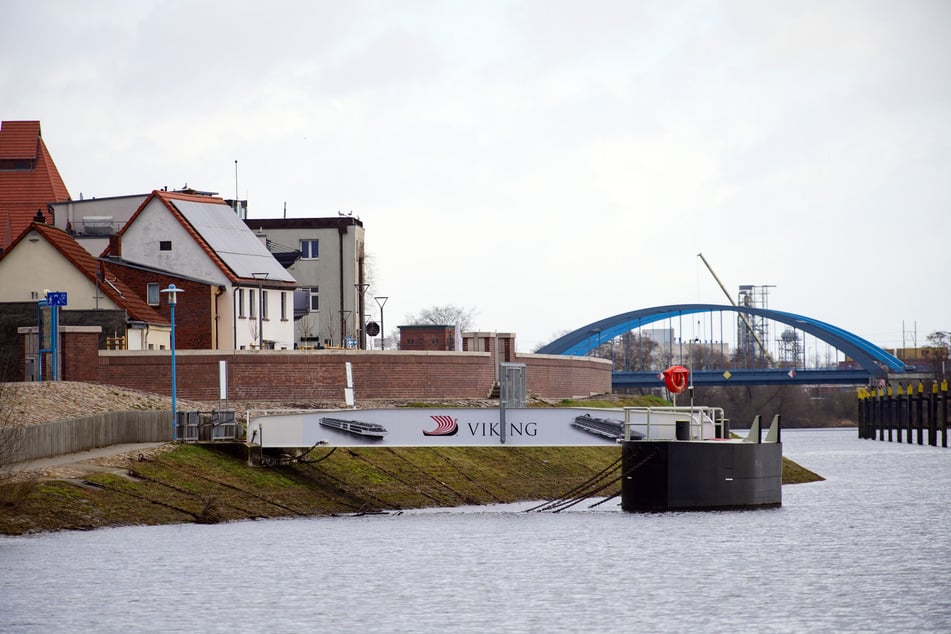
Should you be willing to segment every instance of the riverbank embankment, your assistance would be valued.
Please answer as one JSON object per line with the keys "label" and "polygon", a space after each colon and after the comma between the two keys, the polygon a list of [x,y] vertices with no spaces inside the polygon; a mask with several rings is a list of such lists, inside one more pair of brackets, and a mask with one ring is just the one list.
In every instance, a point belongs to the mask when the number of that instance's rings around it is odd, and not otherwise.
{"label": "riverbank embankment", "polygon": [[[210,523],[248,519],[397,511],[411,508],[460,506],[558,498],[613,465],[620,457],[620,447],[346,448],[317,448],[303,461],[270,468],[250,467],[243,452],[230,453],[223,447],[166,443],[146,451],[134,451],[40,472],[24,473],[0,482],[0,534],[12,535],[59,530],[86,530],[108,526],[183,523]],[[784,458],[783,484],[816,480],[821,478]],[[607,479],[602,495],[609,496],[620,492],[619,467]],[[129,397],[150,407],[162,407],[162,400],[131,393]],[[119,407],[124,395],[119,391],[109,391],[109,407]],[[82,387],[68,402],[70,408],[82,409]],[[33,393],[31,410],[35,419],[45,418],[35,413],[42,406]],[[61,400],[65,399],[57,388],[49,390]]]}
{"label": "riverbank embankment", "polygon": [[[249,467],[244,459],[215,447],[169,444],[149,455],[116,456],[103,469],[72,478],[26,479],[0,485],[0,533],[9,535],[58,530],[86,530],[106,526],[181,523],[211,523],[246,519],[382,512],[413,508],[459,506],[558,498],[608,467],[620,457],[619,447],[538,448],[414,448],[318,449],[310,455],[313,462],[293,463],[272,468]],[[816,475],[784,459],[784,484],[815,479]],[[604,495],[615,495],[621,486],[607,486]]]}

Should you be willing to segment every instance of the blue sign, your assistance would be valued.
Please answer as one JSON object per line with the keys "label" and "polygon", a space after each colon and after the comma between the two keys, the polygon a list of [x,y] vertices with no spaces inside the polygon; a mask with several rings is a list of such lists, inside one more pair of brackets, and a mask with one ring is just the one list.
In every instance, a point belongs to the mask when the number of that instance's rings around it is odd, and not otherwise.
{"label": "blue sign", "polygon": [[48,305],[53,306],[67,306],[67,292],[49,292],[47,295],[47,299]]}

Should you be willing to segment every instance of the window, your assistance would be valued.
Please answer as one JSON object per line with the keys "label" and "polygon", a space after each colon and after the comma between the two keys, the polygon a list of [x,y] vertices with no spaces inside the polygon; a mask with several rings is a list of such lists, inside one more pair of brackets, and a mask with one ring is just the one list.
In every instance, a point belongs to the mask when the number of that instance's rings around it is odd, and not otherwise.
{"label": "window", "polygon": [[280,305],[281,321],[287,321],[287,292],[282,291],[280,297]]}
{"label": "window", "polygon": [[249,304],[249,315],[252,319],[256,318],[255,301],[255,290],[250,288],[248,292]]}
{"label": "window", "polygon": [[172,242],[170,241],[160,241],[159,245],[160,249],[160,251],[171,251],[172,249]]}
{"label": "window", "polygon": [[319,311],[319,287],[315,286],[316,287],[310,287],[310,300],[309,302],[310,312],[315,312]]}
{"label": "window", "polygon": [[262,290],[260,305],[261,307],[261,316],[263,320],[268,320],[268,291]]}
{"label": "window", "polygon": [[148,305],[152,306],[156,306],[160,305],[160,291],[158,283],[147,283],[147,301]]}
{"label": "window", "polygon": [[246,318],[245,309],[245,296],[244,289],[239,288],[237,290],[238,318]]}
{"label": "window", "polygon": [[300,250],[302,259],[319,259],[319,240],[315,239],[310,240],[300,240]]}

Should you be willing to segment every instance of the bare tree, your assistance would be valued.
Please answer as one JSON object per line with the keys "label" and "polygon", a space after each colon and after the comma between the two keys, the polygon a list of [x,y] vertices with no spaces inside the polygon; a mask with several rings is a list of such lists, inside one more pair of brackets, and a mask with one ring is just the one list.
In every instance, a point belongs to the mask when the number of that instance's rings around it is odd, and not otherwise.
{"label": "bare tree", "polygon": [[475,309],[467,309],[450,304],[442,306],[434,306],[423,310],[416,315],[411,315],[406,318],[406,323],[412,325],[432,324],[433,325],[455,325],[459,327],[460,331],[465,332],[471,330],[473,320],[475,313]]}
{"label": "bare tree", "polygon": [[936,378],[941,379],[947,376],[948,370],[949,352],[951,352],[951,332],[945,331],[934,331],[926,337],[929,345],[928,356],[931,363]]}
{"label": "bare tree", "polygon": [[15,415],[18,398],[17,389],[18,383],[0,383],[0,482],[9,476],[12,465],[19,453],[22,441],[22,429],[16,424]]}

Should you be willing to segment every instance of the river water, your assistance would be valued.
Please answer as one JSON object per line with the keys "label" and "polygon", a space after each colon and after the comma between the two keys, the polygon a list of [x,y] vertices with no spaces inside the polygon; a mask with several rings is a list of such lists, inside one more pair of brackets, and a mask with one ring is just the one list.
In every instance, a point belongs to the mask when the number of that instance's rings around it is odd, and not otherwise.
{"label": "river water", "polygon": [[951,450],[857,439],[855,430],[784,430],[784,454],[828,478],[824,482],[784,487],[782,508],[740,512],[628,514],[612,503],[553,514],[523,513],[532,503],[357,517],[254,521],[208,526],[134,527],[0,539],[0,632],[260,631],[447,632],[865,631],[951,631]]}

